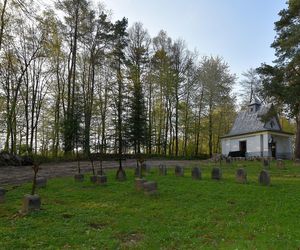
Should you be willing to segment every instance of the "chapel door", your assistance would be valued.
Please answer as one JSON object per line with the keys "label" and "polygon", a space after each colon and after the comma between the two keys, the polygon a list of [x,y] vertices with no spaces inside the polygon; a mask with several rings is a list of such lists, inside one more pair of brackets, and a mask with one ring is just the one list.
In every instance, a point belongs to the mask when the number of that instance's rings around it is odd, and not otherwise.
{"label": "chapel door", "polygon": [[276,143],[274,142],[272,143],[271,143],[270,147],[271,145],[271,151],[272,157],[276,158]]}
{"label": "chapel door", "polygon": [[240,141],[239,143],[239,147],[240,151],[239,149],[240,153],[241,151],[242,157],[245,157],[245,155],[247,151],[247,141]]}

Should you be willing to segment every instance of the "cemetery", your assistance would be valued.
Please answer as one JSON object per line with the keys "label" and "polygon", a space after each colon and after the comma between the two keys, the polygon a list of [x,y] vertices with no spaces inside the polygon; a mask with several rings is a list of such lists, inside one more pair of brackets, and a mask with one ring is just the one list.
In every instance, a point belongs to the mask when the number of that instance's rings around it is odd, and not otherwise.
{"label": "cemetery", "polygon": [[300,59],[300,0],[258,1],[213,1],[49,0],[0,0],[0,250],[31,249],[139,249],[143,250],[212,249],[300,249]]}
{"label": "cemetery", "polygon": [[125,181],[116,180],[116,169],[105,169],[105,175],[97,175],[96,183],[92,182],[93,171],[91,166],[81,166],[85,178],[79,179],[70,177],[43,178],[43,171],[46,167],[34,168],[32,174],[36,179],[35,188],[31,182],[16,186],[6,185],[0,188],[0,239],[0,249],[46,248],[50,245],[55,248],[133,249],[196,249],[200,246],[211,248],[227,248],[252,249],[257,247],[271,249],[290,249],[299,247],[299,242],[295,240],[300,232],[298,225],[299,192],[300,164],[296,161],[284,161],[285,168],[281,168],[282,162],[270,159],[269,166],[265,166],[263,161],[233,161],[229,164],[225,159],[217,163],[209,160],[196,162],[182,161],[182,165],[166,161],[143,169],[141,178],[135,177],[135,166],[124,168],[127,177]]}

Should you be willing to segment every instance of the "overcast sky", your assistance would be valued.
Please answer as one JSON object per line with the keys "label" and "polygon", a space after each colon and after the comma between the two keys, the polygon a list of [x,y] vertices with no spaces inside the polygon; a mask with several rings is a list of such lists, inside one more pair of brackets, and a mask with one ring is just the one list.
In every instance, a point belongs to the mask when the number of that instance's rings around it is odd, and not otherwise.
{"label": "overcast sky", "polygon": [[238,77],[245,71],[250,68],[256,68],[263,62],[271,63],[274,59],[274,52],[270,45],[274,39],[275,35],[274,28],[274,22],[278,20],[278,12],[282,9],[286,7],[285,0],[176,0],[104,0],[105,7],[112,10],[114,20],[127,17],[130,25],[138,21],[142,22],[149,32],[152,37],[156,35],[162,29],[166,30],[168,34],[172,39],[183,38],[186,42],[190,50],[196,48],[200,55],[219,55],[230,65],[232,73],[236,73]]}

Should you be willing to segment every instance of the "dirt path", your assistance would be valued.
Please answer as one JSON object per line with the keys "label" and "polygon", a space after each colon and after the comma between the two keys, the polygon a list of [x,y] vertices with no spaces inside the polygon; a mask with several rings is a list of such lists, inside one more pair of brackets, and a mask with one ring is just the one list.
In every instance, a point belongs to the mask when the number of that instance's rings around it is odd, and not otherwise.
{"label": "dirt path", "polygon": [[[17,185],[31,181],[33,173],[31,166],[9,166],[5,167],[0,167],[0,186],[11,185]],[[38,175],[43,176],[47,178],[70,176],[74,175],[77,171],[77,162],[63,162],[61,163],[52,163],[41,165],[41,169]],[[146,162],[151,166],[157,167],[159,164],[163,163],[169,166],[182,165],[180,166],[196,165],[200,164],[200,161],[185,161],[163,160],[150,160]],[[103,161],[103,169],[118,168],[118,162],[114,161]],[[83,173],[92,172],[90,162],[81,162],[81,168]],[[124,168],[134,167],[136,164],[135,160],[128,160],[124,162]],[[96,170],[99,169],[98,163],[95,163]]]}

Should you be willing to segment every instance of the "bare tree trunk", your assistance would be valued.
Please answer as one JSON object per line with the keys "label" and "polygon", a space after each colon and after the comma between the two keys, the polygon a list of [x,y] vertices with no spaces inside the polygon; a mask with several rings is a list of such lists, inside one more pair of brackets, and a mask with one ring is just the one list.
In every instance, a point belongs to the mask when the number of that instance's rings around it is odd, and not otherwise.
{"label": "bare tree trunk", "polygon": [[160,83],[160,97],[159,114],[158,130],[157,139],[157,144],[158,150],[157,148],[157,153],[159,154],[163,153],[161,151],[161,145],[163,140],[162,139],[162,133],[163,117],[163,92],[162,83]]}
{"label": "bare tree trunk", "polygon": [[106,153],[106,118],[107,100],[108,96],[107,89],[105,89],[104,104],[101,110],[101,153]]}
{"label": "bare tree trunk", "polygon": [[164,154],[166,157],[167,153],[168,137],[169,121],[168,116],[169,118],[169,111],[170,113],[168,106],[168,100],[165,101],[166,105],[165,109],[166,107],[165,122],[166,122],[165,126],[165,130],[164,141],[163,139],[164,143]]}
{"label": "bare tree trunk", "polygon": [[[169,118],[169,128],[170,126],[169,131],[169,155],[173,156],[173,145],[174,147],[173,136],[174,138],[173,133],[174,133],[172,125],[172,112],[170,111],[167,117],[168,120]],[[171,110],[171,101],[169,98],[169,110]]]}
{"label": "bare tree trunk", "polygon": [[74,131],[74,126],[75,126],[74,122],[75,116],[74,112],[75,110],[75,99],[76,77],[76,72],[77,50],[78,31],[79,17],[79,5],[77,0],[77,5],[75,11],[75,16],[74,33],[72,37],[72,40],[70,48],[71,56],[71,65],[69,69],[68,75],[67,100],[67,105],[65,127],[65,149],[64,149],[66,154],[71,153],[74,148],[74,143],[77,131]]}
{"label": "bare tree trunk", "polygon": [[300,113],[299,113],[297,118],[296,119],[297,128],[296,133],[295,151],[295,158],[300,159]]}
{"label": "bare tree trunk", "polygon": [[[7,117],[6,122],[6,138],[4,150],[7,151],[9,150],[9,144],[11,128],[9,127],[11,126],[10,105],[11,94],[10,87],[10,73],[8,73],[5,85],[6,93],[6,113]],[[10,71],[9,68],[10,68],[8,65],[8,72]],[[10,63],[9,64],[10,66]]]}
{"label": "bare tree trunk", "polygon": [[189,89],[187,95],[186,99],[185,114],[185,119],[184,126],[185,130],[184,135],[184,144],[183,153],[186,158],[187,154],[187,147],[188,137],[189,125],[188,116],[189,100],[190,96],[190,92]]}
{"label": "bare tree trunk", "polygon": [[212,104],[210,100],[209,109],[209,126],[208,130],[209,138],[209,156],[212,157],[212,111],[213,113],[212,108]]}
{"label": "bare tree trunk", "polygon": [[220,143],[221,129],[221,125],[222,125],[224,121],[223,120],[223,112],[220,112],[219,116],[220,114],[220,117],[218,123],[218,130],[216,135],[217,139],[215,144],[214,151],[215,153],[219,153]]}
{"label": "bare tree trunk", "polygon": [[60,113],[61,95],[61,89],[60,82],[59,69],[60,65],[59,60],[59,54],[57,57],[55,73],[56,74],[57,88],[57,94],[55,103],[54,118],[54,127],[53,144],[52,149],[54,158],[55,156],[56,158],[58,154],[59,140],[59,136],[60,118]]}
{"label": "bare tree trunk", "polygon": [[151,155],[152,151],[152,83],[150,78],[149,85],[149,91],[148,108],[148,119],[149,123],[148,130],[148,148],[147,153]]}
{"label": "bare tree trunk", "polygon": [[91,123],[92,113],[94,98],[95,75],[95,73],[94,51],[91,51],[90,56],[90,63],[88,73],[88,77],[87,84],[84,80],[83,83],[83,87],[82,85],[83,90],[84,106],[84,118],[85,122],[84,135],[85,138],[84,143],[84,151],[86,155],[90,155],[90,131]]}
{"label": "bare tree trunk", "polygon": [[[179,85],[177,81],[175,89],[175,96],[176,100],[175,105],[175,156],[178,156],[179,148],[178,131],[179,114],[179,95],[178,91]],[[178,76],[177,79],[179,78]]]}
{"label": "bare tree trunk", "polygon": [[198,123],[196,127],[196,144],[195,155],[198,156],[199,152],[199,147],[200,135],[201,119],[202,108],[203,96],[203,89],[201,90],[200,101],[198,115]]}
{"label": "bare tree trunk", "polygon": [[32,149],[30,151],[29,140],[29,126],[30,128],[29,121],[29,80],[28,71],[26,71],[25,78],[25,87],[26,85],[24,101],[25,107],[25,112],[26,128],[25,137],[26,147],[26,151],[28,154],[30,153]]}
{"label": "bare tree trunk", "polygon": [[119,62],[118,69],[118,77],[117,75],[118,81],[118,94],[117,111],[118,115],[117,113],[118,118],[117,125],[118,129],[117,130],[118,142],[118,146],[119,164],[119,171],[122,171],[122,159],[123,145],[122,128],[123,124],[122,115],[122,99],[123,92],[122,94],[123,88],[122,88],[121,69],[121,62]]}

